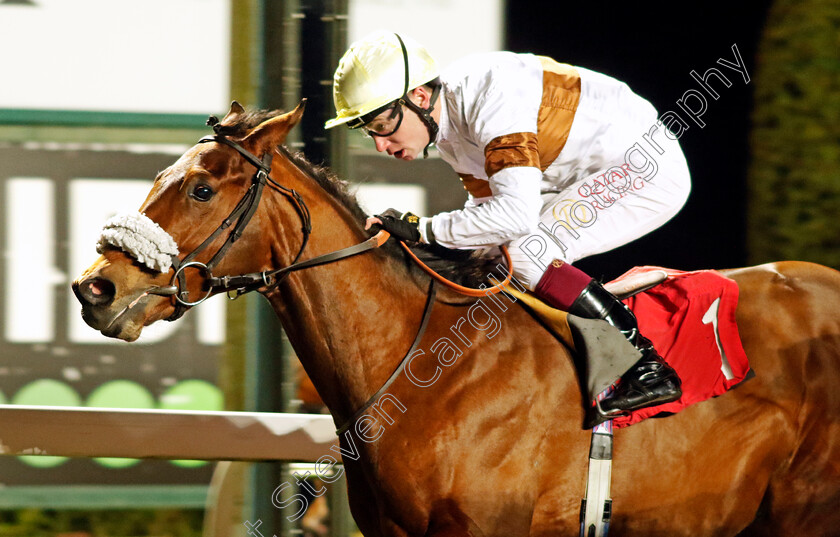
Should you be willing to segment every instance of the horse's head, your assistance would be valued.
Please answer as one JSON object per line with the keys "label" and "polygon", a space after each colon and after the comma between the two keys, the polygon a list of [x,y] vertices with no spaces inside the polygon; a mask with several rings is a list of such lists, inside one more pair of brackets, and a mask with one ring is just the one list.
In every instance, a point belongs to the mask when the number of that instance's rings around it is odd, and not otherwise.
{"label": "horse's head", "polygon": [[257,115],[248,113],[235,101],[226,117],[214,126],[216,137],[208,137],[190,149],[176,162],[157,176],[152,189],[137,213],[116,216],[107,223],[97,246],[101,255],[71,286],[81,304],[84,321],[107,336],[132,341],[139,337],[143,327],[161,319],[174,319],[190,306],[209,294],[207,278],[212,275],[241,274],[263,271],[272,267],[271,241],[258,240],[268,219],[256,210],[266,178],[258,173],[261,162],[266,169],[271,163],[262,156],[277,154],[276,147],[283,143],[289,130],[299,122],[303,112],[303,103],[287,114]]}

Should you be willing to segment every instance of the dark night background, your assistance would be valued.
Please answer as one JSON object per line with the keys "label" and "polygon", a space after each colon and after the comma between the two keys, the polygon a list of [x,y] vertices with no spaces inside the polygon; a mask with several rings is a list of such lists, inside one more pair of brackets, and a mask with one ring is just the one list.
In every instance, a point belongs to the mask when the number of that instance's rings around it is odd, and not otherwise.
{"label": "dark night background", "polygon": [[[756,49],[768,8],[768,2],[713,2],[694,5],[661,2],[625,3],[519,2],[512,0],[507,4],[505,26],[507,49],[548,55],[560,61],[593,69],[623,80],[637,93],[651,101],[661,114],[671,109],[687,119],[676,103],[686,90],[701,88],[690,76],[691,69],[701,74],[715,66],[731,80],[733,86],[726,88],[714,78],[711,82],[721,96],[717,101],[708,98],[708,109],[702,118],[707,124],[702,129],[688,119],[690,127],[680,138],[692,175],[692,192],[688,202],[680,213],[663,227],[643,238],[611,252],[580,261],[575,264],[593,276],[611,278],[636,265],[659,265],[685,270],[742,266],[747,260],[745,244],[746,178],[749,157],[748,142]],[[737,45],[751,78],[750,84],[745,84],[741,75],[716,63],[717,58],[733,59],[732,44]]]}

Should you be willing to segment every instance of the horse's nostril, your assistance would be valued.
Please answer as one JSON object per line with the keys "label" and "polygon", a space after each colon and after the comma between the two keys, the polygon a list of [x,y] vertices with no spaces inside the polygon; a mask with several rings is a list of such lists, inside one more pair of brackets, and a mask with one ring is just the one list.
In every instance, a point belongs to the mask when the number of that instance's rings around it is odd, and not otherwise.
{"label": "horse's nostril", "polygon": [[77,298],[92,305],[101,305],[109,303],[113,300],[115,293],[115,287],[113,283],[108,280],[101,278],[92,278],[82,282],[78,285]]}

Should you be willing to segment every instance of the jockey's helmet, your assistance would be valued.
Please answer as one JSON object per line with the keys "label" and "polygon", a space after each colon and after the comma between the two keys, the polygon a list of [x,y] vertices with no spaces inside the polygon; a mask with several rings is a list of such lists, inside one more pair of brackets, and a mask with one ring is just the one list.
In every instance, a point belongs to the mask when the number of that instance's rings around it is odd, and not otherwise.
{"label": "jockey's helmet", "polygon": [[[337,117],[326,122],[325,128],[329,129],[346,123],[351,129],[361,127],[377,116],[392,103],[406,96],[408,92],[437,78],[439,73],[436,62],[426,49],[411,38],[390,32],[377,31],[352,44],[340,61],[334,75],[333,94]],[[410,102],[409,108],[414,108]]]}

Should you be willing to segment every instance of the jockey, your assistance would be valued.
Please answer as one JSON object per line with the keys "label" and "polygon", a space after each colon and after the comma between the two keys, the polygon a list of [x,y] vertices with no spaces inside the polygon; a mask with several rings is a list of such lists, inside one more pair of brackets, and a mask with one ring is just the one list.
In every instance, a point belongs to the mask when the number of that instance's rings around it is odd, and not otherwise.
{"label": "jockey", "polygon": [[641,352],[641,359],[623,375],[614,395],[600,403],[601,421],[647,406],[674,401],[681,396],[680,379],[639,331],[635,315],[597,281],[572,265],[577,260],[622,246],[660,227],[681,209],[690,191],[690,175],[682,152],[672,133],[663,129],[653,105],[610,76],[535,55],[497,52],[468,56],[440,73],[430,53],[411,39],[392,33],[376,32],[351,45],[335,72],[333,90],[337,116],[325,124],[328,129],[342,124],[361,129],[372,138],[377,150],[410,162],[435,144],[442,159],[459,175],[469,196],[463,209],[421,218],[391,210],[368,219],[366,229],[376,223],[401,240],[438,244],[447,248],[474,249],[508,245],[515,277],[550,305],[581,317],[605,320],[618,330]]}

